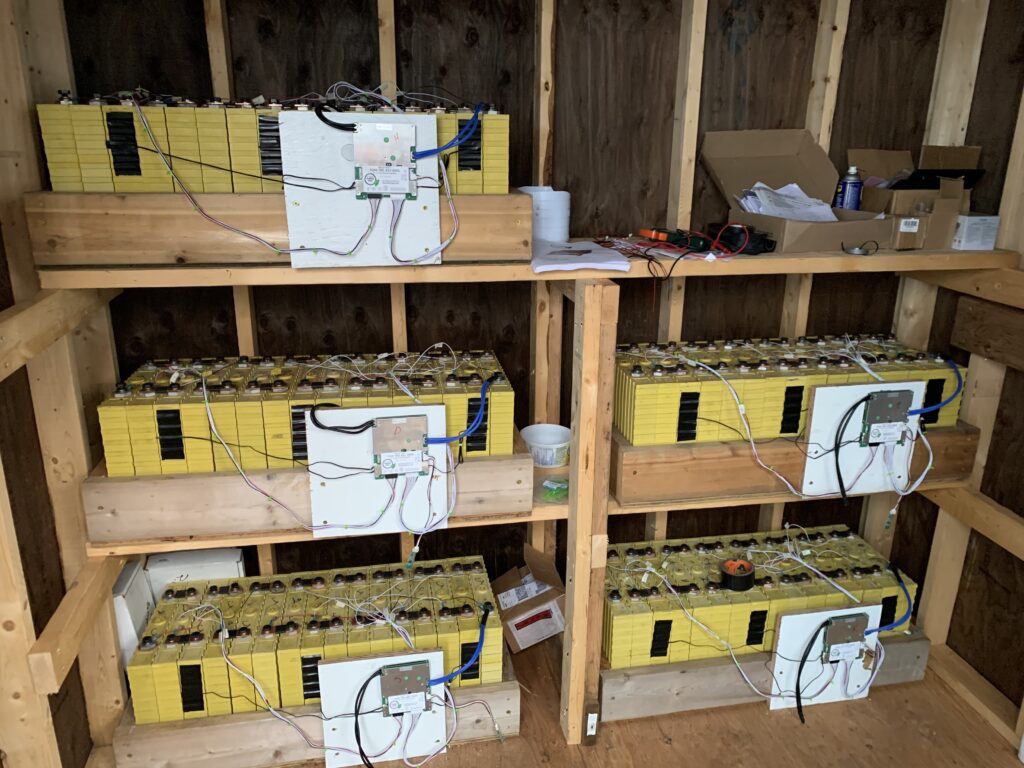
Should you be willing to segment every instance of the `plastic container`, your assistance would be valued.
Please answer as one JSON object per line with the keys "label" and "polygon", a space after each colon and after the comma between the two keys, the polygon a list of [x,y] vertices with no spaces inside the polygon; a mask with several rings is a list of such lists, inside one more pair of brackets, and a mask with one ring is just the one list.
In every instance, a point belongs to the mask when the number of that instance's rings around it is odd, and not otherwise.
{"label": "plastic container", "polygon": [[569,446],[571,439],[571,430],[563,426],[551,424],[535,424],[522,429],[521,434],[530,449],[535,465],[546,468],[566,466],[569,462]]}

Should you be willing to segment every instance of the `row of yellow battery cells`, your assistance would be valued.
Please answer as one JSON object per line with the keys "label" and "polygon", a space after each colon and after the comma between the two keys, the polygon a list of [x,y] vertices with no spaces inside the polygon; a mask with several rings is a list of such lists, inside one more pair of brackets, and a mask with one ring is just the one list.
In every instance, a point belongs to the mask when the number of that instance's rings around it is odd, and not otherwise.
{"label": "row of yellow battery cells", "polygon": [[[257,387],[240,390],[235,384],[226,389],[208,381],[205,395],[200,385],[178,386],[161,391],[147,382],[137,394],[125,389],[102,403],[98,409],[108,475],[121,476],[222,471],[235,469],[230,456],[210,430],[207,402],[219,435],[229,445],[244,469],[279,468],[305,465],[304,450],[296,454],[296,436],[304,447],[304,415],[295,413],[320,403],[346,407],[381,407],[420,404],[444,404],[446,411],[447,436],[452,437],[465,430],[480,406],[478,385],[452,381],[438,387],[410,387],[412,397],[389,381],[369,389],[300,387],[298,383],[267,392]],[[487,424],[480,427],[485,441],[462,440],[460,444],[466,455],[509,455],[513,452],[514,424],[514,392],[506,380],[492,383],[487,396]],[[302,434],[296,435],[296,423]]]}
{"label": "row of yellow battery cells", "polygon": [[[486,113],[481,116],[479,161],[466,162],[467,147],[448,154],[445,159],[447,172],[452,191],[456,193],[504,194],[508,191],[509,145],[510,132],[508,115],[490,114]],[[438,146],[442,145],[455,138],[468,119],[470,115],[446,113],[438,117]]]}
{"label": "row of yellow battery cells", "polygon": [[693,357],[703,354],[716,354],[730,356],[755,354],[761,357],[789,355],[815,358],[822,355],[848,353],[851,348],[873,357],[894,357],[899,354],[919,351],[896,340],[893,335],[869,334],[835,336],[765,337],[758,339],[730,339],[686,340],[677,342],[649,343],[637,342],[617,344],[618,354],[630,354],[643,359],[653,359],[660,356],[682,354]]}
{"label": "row of yellow battery cells", "polygon": [[[647,587],[613,599],[613,590],[608,591],[605,602],[604,655],[612,668],[622,668],[728,656],[728,650],[723,643],[694,623],[681,609],[678,598],[670,594],[663,584],[659,587]],[[736,654],[773,650],[778,617],[788,613],[817,609],[852,607],[859,605],[825,582],[810,582],[781,589],[754,588],[744,592],[720,592],[686,595],[682,599],[690,615],[730,645]],[[839,582],[865,605],[892,602],[896,621],[906,613],[907,600],[892,576],[874,576],[855,581],[843,579]],[[917,586],[904,575],[904,581],[912,597],[916,596]],[[897,628],[882,633],[882,637],[904,631],[910,624],[906,622]]]}
{"label": "row of yellow battery cells", "polygon": [[[407,642],[382,620],[370,624],[348,623],[339,616],[324,617],[320,608],[300,610],[303,600],[296,594],[279,599],[267,596],[256,632],[245,625],[229,630],[227,644],[218,632],[222,622],[216,612],[191,611],[196,618],[171,617],[170,605],[160,609],[180,634],[147,635],[128,667],[137,723],[144,723],[265,709],[265,703],[250,683],[224,660],[225,649],[231,662],[257,680],[271,706],[288,708],[319,702],[316,662],[408,650]],[[471,604],[451,605],[450,614],[402,622],[414,648],[424,650],[441,649],[446,670],[457,670],[474,650],[479,638],[480,614]],[[465,687],[501,681],[502,639],[500,618],[494,613],[489,618],[477,669],[455,679],[451,685]],[[249,605],[236,620],[256,619],[256,605]],[[198,689],[192,689],[186,680],[198,677]],[[186,675],[181,668],[190,666],[199,668]]]}
{"label": "row of yellow battery cells", "polygon": [[[682,394],[694,392],[697,413],[695,441],[724,440],[745,436],[736,402],[725,383],[713,374],[702,369],[692,371],[681,368],[657,370],[652,366],[623,363],[616,370],[615,423],[626,438],[637,444],[677,442]],[[787,389],[801,387],[798,419],[791,421],[792,434],[800,434],[805,426],[811,386],[877,382],[868,373],[857,368],[844,366],[821,369],[763,370],[759,368],[722,371],[743,404],[755,438],[780,436],[785,409],[797,406],[787,401]],[[948,366],[909,364],[880,370],[886,381],[934,380],[941,383],[941,395],[955,390],[956,376]],[[940,427],[955,425],[959,406],[959,398],[937,414],[933,424]]]}

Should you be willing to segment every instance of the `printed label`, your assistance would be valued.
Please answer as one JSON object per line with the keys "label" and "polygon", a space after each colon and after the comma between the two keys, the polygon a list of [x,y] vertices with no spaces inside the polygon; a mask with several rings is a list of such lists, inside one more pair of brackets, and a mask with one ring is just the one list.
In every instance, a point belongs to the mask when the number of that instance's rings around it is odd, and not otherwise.
{"label": "printed label", "polygon": [[506,609],[525,601],[537,595],[547,591],[551,588],[549,585],[532,580],[499,594],[498,599],[500,608]]}
{"label": "printed label", "polygon": [[920,222],[918,218],[905,218],[900,220],[899,231],[902,233],[917,233],[919,230],[919,224]]}

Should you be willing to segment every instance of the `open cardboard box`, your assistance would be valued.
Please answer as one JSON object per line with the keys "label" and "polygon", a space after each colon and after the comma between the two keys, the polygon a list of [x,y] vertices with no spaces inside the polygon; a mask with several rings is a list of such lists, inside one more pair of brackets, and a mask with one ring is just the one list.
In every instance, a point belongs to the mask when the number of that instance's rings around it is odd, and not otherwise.
{"label": "open cardboard box", "polygon": [[528,544],[524,544],[525,567],[512,569],[492,582],[492,590],[498,602],[504,631],[504,637],[511,651],[516,653],[564,631],[565,590],[564,585],[556,569],[553,556],[546,555]]}
{"label": "open cardboard box", "polygon": [[[950,247],[958,213],[970,209],[970,190],[965,188],[963,178],[941,178],[937,189],[898,188],[894,189],[865,185],[861,192],[861,210],[884,212],[895,217],[893,246],[897,249],[945,249]],[[864,180],[874,177],[890,179],[901,171],[914,171],[915,167],[908,150],[849,149],[847,155],[849,164],[857,166]],[[919,168],[931,171],[976,169],[980,156],[980,147],[948,147],[927,145],[922,147]]]}
{"label": "open cardboard box", "polygon": [[878,218],[878,213],[833,208],[839,220],[834,222],[797,221],[743,211],[736,205],[736,196],[759,181],[776,188],[795,181],[808,196],[831,202],[840,176],[824,151],[806,129],[781,129],[714,132],[705,133],[701,156],[713,179],[731,205],[730,220],[767,232],[776,240],[776,253],[840,251],[843,245],[859,245],[867,241],[876,241],[880,249],[892,246],[892,218]]}

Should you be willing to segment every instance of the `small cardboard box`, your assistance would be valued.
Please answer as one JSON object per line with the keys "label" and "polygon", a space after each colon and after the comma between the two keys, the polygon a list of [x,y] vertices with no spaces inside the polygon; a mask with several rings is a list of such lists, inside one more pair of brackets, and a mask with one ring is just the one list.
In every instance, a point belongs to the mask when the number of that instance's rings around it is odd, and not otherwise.
{"label": "small cardboard box", "polygon": [[711,176],[731,206],[730,219],[769,233],[776,241],[776,253],[840,251],[843,245],[859,245],[867,241],[876,241],[881,249],[891,247],[893,223],[890,218],[879,218],[877,213],[833,208],[839,221],[833,222],[794,221],[761,214],[748,213],[737,207],[736,196],[760,181],[776,189],[795,181],[807,195],[829,202],[834,197],[839,175],[824,151],[806,129],[781,129],[713,132],[706,133],[701,154]]}
{"label": "small cardboard box", "polygon": [[893,240],[893,247],[898,250],[913,249],[944,250],[951,247],[963,192],[961,180],[942,179],[937,194],[928,205],[927,211],[894,214],[895,222]]}
{"label": "small cardboard box", "polygon": [[951,247],[958,250],[990,250],[995,249],[999,226],[1000,217],[996,215],[972,214],[962,214],[957,219]]}
{"label": "small cardboard box", "polygon": [[[933,202],[940,197],[950,197],[951,188],[944,193],[939,189],[898,189],[882,188],[865,184],[861,194],[861,209],[897,215],[913,215],[926,211],[931,211]],[[910,152],[905,150],[851,149],[847,153],[848,164],[856,166],[864,180],[874,177],[890,179],[902,171],[916,171]],[[980,155],[980,147],[946,147],[925,145],[922,149],[919,168],[932,171],[976,169]],[[966,212],[970,206],[970,192],[959,179],[944,180],[959,185],[960,210]]]}
{"label": "small cardboard box", "polygon": [[527,544],[524,548],[525,567],[510,570],[492,582],[492,590],[498,602],[504,629],[504,637],[511,651],[516,653],[564,631],[565,588],[554,564],[554,558],[546,555]]}

